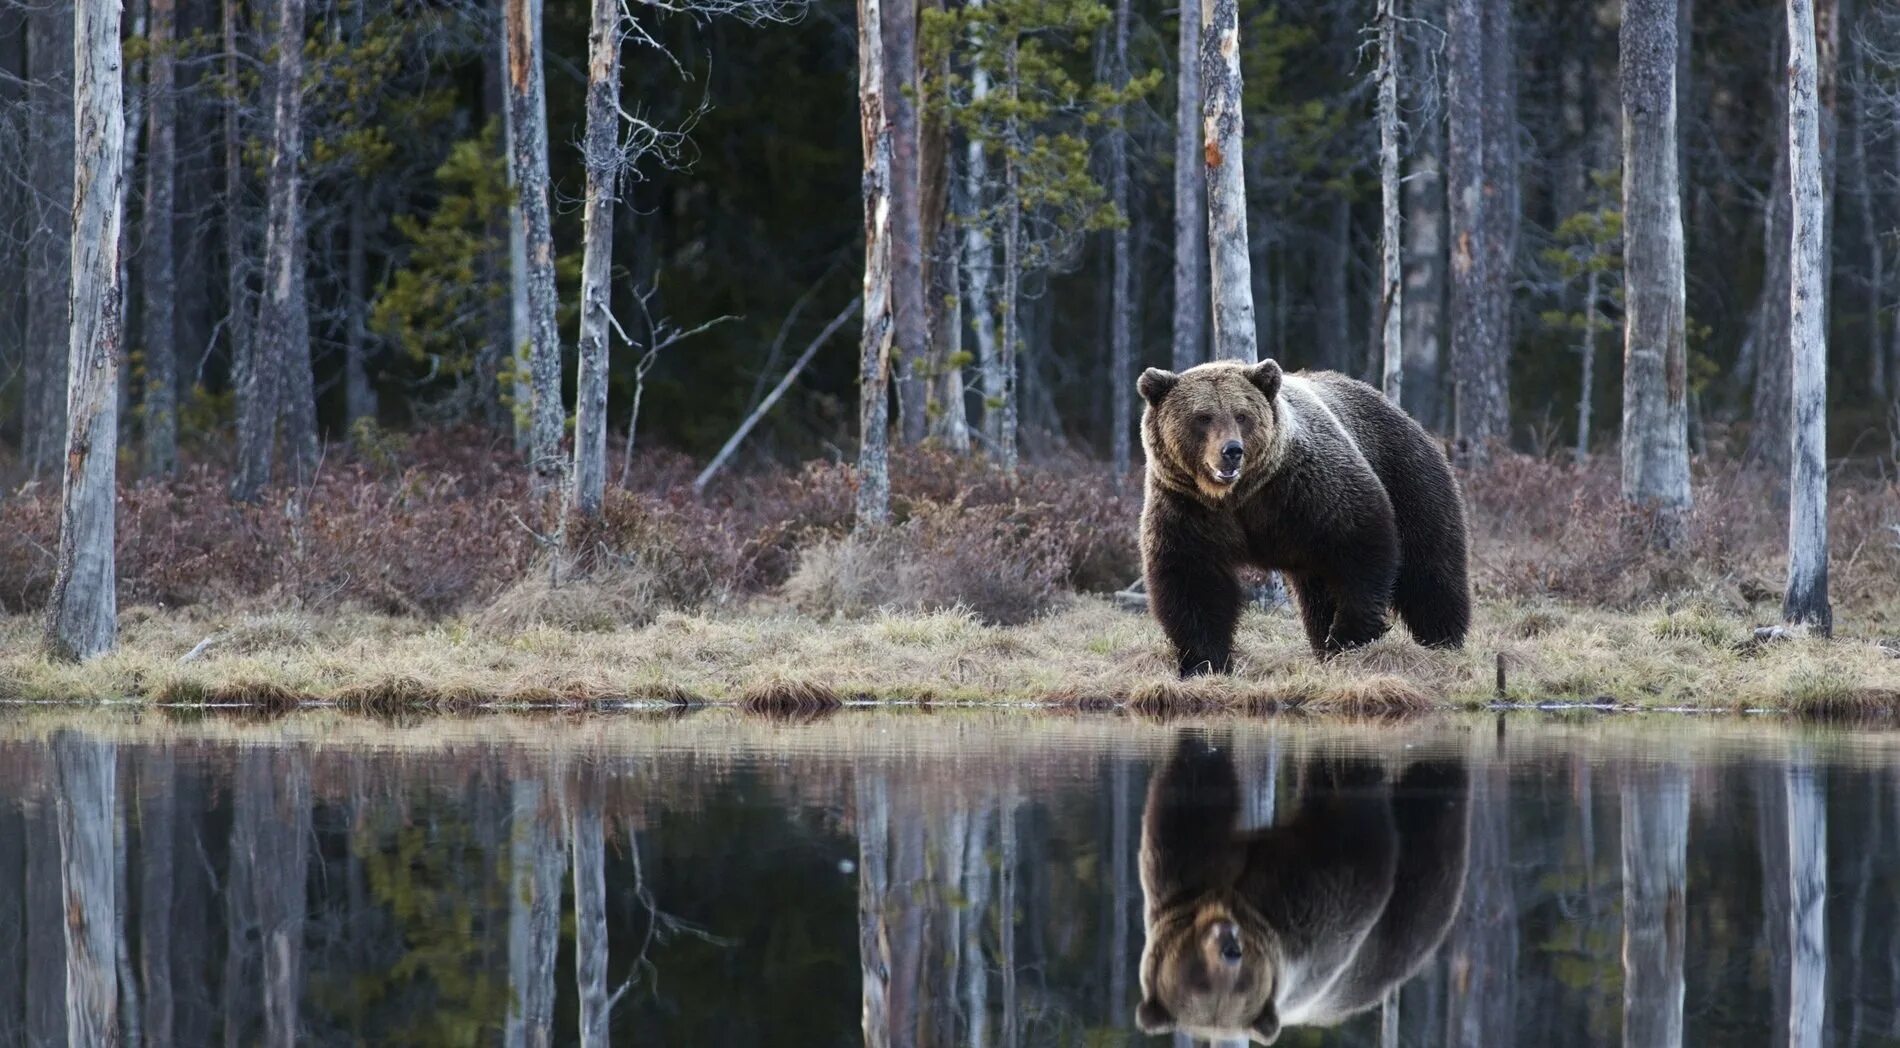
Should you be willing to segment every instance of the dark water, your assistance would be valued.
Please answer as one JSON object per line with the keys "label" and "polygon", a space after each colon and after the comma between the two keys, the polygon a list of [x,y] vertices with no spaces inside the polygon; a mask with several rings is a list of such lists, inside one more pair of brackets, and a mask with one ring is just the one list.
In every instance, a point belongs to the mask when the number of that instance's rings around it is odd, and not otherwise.
{"label": "dark water", "polygon": [[[684,718],[481,719],[396,725],[318,715],[277,721],[15,717],[0,721],[0,965],[0,1044],[50,1044],[117,1031],[146,1045],[581,1043],[584,1025],[619,1045],[1142,1044],[1137,1024],[1246,1021],[1294,1045],[1900,1044],[1900,743],[1884,735],[1803,729],[1769,721],[1475,719],[1357,726],[1287,720],[1183,725],[991,715],[849,714],[789,727],[712,712]],[[1158,917],[1152,930],[1144,913],[1144,852]]]}

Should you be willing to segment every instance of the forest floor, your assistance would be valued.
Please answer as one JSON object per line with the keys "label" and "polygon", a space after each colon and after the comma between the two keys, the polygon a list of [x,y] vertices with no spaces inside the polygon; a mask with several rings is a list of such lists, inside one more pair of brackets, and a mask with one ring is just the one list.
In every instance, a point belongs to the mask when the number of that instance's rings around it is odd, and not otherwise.
{"label": "forest floor", "polygon": [[513,706],[596,708],[628,703],[731,703],[764,712],[815,712],[858,701],[943,705],[984,704],[1182,714],[1298,710],[1358,715],[1509,705],[1594,705],[1634,709],[1780,710],[1819,717],[1900,713],[1900,647],[1874,639],[1790,639],[1758,643],[1743,616],[1703,609],[1648,613],[1612,612],[1550,604],[1481,603],[1469,645],[1459,653],[1422,650],[1397,627],[1380,642],[1327,663],[1314,660],[1291,613],[1249,611],[1240,629],[1235,675],[1176,681],[1164,639],[1150,617],[1100,597],[1080,596],[1022,626],[991,626],[961,612],[889,613],[851,620],[824,620],[767,607],[740,612],[666,613],[644,626],[589,632],[543,626],[499,631],[463,617],[432,620],[364,613],[221,615],[207,608],[126,610],[118,650],[84,666],[53,664],[38,654],[36,618],[0,617],[0,700],[38,702],[125,700],[184,705],[245,704],[273,709],[320,703],[368,713],[451,711]]}

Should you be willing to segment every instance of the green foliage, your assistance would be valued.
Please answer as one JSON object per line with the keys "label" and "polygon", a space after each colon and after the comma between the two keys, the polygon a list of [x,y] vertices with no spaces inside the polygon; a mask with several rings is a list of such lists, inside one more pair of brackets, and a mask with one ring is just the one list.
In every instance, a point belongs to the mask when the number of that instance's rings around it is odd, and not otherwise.
{"label": "green foliage", "polygon": [[1553,245],[1542,252],[1541,258],[1555,275],[1561,287],[1581,286],[1592,274],[1598,277],[1599,300],[1581,311],[1547,310],[1539,315],[1543,325],[1554,330],[1579,332],[1611,330],[1616,324],[1601,314],[1603,302],[1621,303],[1623,213],[1614,203],[1619,193],[1619,173],[1614,169],[1591,174],[1592,189],[1583,209],[1562,219],[1552,233]]}

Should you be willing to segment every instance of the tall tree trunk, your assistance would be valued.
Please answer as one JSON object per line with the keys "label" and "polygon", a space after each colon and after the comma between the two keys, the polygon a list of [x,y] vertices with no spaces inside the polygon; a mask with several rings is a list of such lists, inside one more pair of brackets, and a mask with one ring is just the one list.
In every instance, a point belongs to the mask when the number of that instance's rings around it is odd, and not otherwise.
{"label": "tall tree trunk", "polygon": [[[25,251],[19,249],[30,243],[31,217],[37,209],[21,176],[0,181],[0,228],[12,229],[20,239],[12,250],[0,252],[0,375],[0,396],[18,404],[16,377],[24,377],[29,363],[24,324],[28,304],[26,288],[30,271]],[[19,114],[31,76],[25,49],[25,12],[14,6],[0,8],[0,111]],[[19,122],[13,122],[14,134],[0,142],[0,168],[21,173],[28,170],[29,135],[21,133]],[[0,421],[0,439],[12,438],[14,449],[24,452],[28,445],[27,416],[33,413],[29,410],[14,410]]]}
{"label": "tall tree trunk", "polygon": [[1581,310],[1583,324],[1579,336],[1578,352],[1580,359],[1579,393],[1577,405],[1577,426],[1575,440],[1575,455],[1580,460],[1587,457],[1590,451],[1594,398],[1594,384],[1598,315],[1601,296],[1601,275],[1594,265],[1586,275],[1584,297]]}
{"label": "tall tree trunk", "polygon": [[1453,376],[1453,434],[1468,454],[1481,454],[1483,441],[1494,435],[1494,419],[1484,373],[1494,353],[1495,338],[1485,294],[1490,264],[1486,226],[1491,218],[1485,183],[1485,120],[1484,0],[1447,0],[1447,106],[1448,134],[1447,167],[1451,238],[1451,372]]}
{"label": "tall tree trunk", "polygon": [[[1484,313],[1482,337],[1470,345],[1466,360],[1453,362],[1458,382],[1459,437],[1469,451],[1481,455],[1486,443],[1508,441],[1510,434],[1509,399],[1509,362],[1513,331],[1512,305],[1518,228],[1518,170],[1514,0],[1483,0],[1477,62],[1482,128],[1479,161],[1482,165],[1480,207],[1483,211],[1479,249],[1486,255],[1475,306]],[[1453,0],[1454,6],[1463,6],[1466,0]],[[1454,137],[1458,118],[1453,116]],[[1454,77],[1459,66],[1454,58]]]}
{"label": "tall tree trunk", "polygon": [[1382,345],[1382,388],[1387,398],[1394,406],[1402,406],[1403,360],[1402,327],[1403,303],[1403,275],[1401,269],[1401,192],[1399,174],[1400,131],[1398,107],[1399,53],[1397,0],[1379,0],[1378,10],[1380,58],[1377,72],[1382,214],[1381,231],[1381,269],[1377,319]]}
{"label": "tall tree trunk", "polygon": [[[1124,108],[1118,105],[1111,117],[1110,159],[1111,200],[1119,221],[1112,233],[1111,342],[1111,459],[1116,485],[1124,484],[1131,467],[1133,433],[1132,410],[1134,401],[1132,352],[1134,299],[1129,177],[1128,140]],[[1116,0],[1114,22],[1113,85],[1118,92],[1125,91],[1129,78],[1127,51],[1131,0]]]}
{"label": "tall tree trunk", "polygon": [[[925,115],[922,125],[922,222],[925,233],[922,277],[929,331],[929,361],[925,377],[929,391],[928,417],[931,437],[953,452],[968,453],[970,446],[964,380],[962,339],[963,331],[962,304],[959,298],[958,253],[951,197],[963,194],[962,184],[956,179],[950,122],[938,102],[951,83],[951,49],[944,48],[934,63],[920,74],[920,106]],[[927,10],[943,14],[945,0],[924,0]]]}
{"label": "tall tree trunk", "polygon": [[[53,743],[58,771],[56,784],[61,862],[62,907],[65,917],[67,1042],[72,1045],[107,1046],[120,1044],[118,989],[116,851],[117,802],[116,749],[110,744],[65,731]],[[119,67],[119,9],[116,3],[83,4],[76,14],[76,35],[91,53],[78,64],[75,98],[78,113],[123,129],[123,114],[116,89]],[[112,115],[97,113],[95,87],[102,71],[109,73]],[[87,251],[116,256],[119,249],[116,240],[97,243],[76,238],[74,243],[87,245]],[[123,167],[115,167],[103,181],[114,187],[124,176]]]}
{"label": "tall tree trunk", "polygon": [[238,393],[239,458],[259,440],[254,436],[247,440],[243,433],[249,399],[261,392],[251,373],[254,354],[252,331],[254,316],[249,292],[248,273],[249,262],[245,239],[242,115],[245,103],[239,79],[239,49],[240,5],[238,0],[223,0],[223,88],[228,94],[222,117],[224,180],[223,222],[226,259],[227,311],[225,326],[232,389]]}
{"label": "tall tree trunk", "polygon": [[1447,958],[1454,991],[1447,1014],[1442,1044],[1461,1048],[1515,1043],[1519,918],[1512,878],[1509,773],[1501,766],[1472,777],[1470,853],[1464,898],[1447,941]]}
{"label": "tall tree trunk", "polygon": [[162,1048],[180,1044],[175,1020],[172,956],[174,937],[173,906],[176,890],[178,804],[176,800],[178,781],[174,751],[167,745],[151,749],[139,768],[138,816],[140,875],[138,895],[139,941],[139,979],[143,993],[143,1030],[147,1043]]}
{"label": "tall tree trunk", "polygon": [[1018,67],[1020,38],[1013,23],[1005,26],[1005,79],[1010,103],[1004,129],[1003,249],[1002,324],[999,364],[1001,375],[1000,401],[995,401],[1000,412],[997,455],[1006,473],[1014,476],[1018,462],[1018,441],[1020,368],[1017,360],[1020,348],[1020,305],[1022,202],[1018,158],[1021,143],[1017,109],[1019,85]]}
{"label": "tall tree trunk", "polygon": [[345,365],[345,421],[348,428],[360,420],[376,421],[378,414],[378,398],[368,373],[367,346],[369,297],[368,274],[368,209],[360,193],[349,205],[346,254],[346,322]]}
{"label": "tall tree trunk", "polygon": [[142,264],[145,383],[142,395],[145,473],[154,476],[169,476],[176,465],[177,343],[174,323],[176,294],[173,231],[175,218],[176,112],[174,57],[176,14],[175,0],[151,0],[148,71],[146,186],[143,217]]}
{"label": "tall tree trunk", "polygon": [[[1438,80],[1439,61],[1434,44],[1415,44],[1418,60],[1410,64],[1417,87],[1411,108],[1418,113],[1411,138],[1411,161],[1405,184],[1406,275],[1402,310],[1408,411],[1428,429],[1441,430],[1445,426],[1444,395],[1441,367],[1447,257],[1444,233],[1446,200],[1442,162],[1445,145],[1443,99]],[[1440,24],[1443,19],[1442,3],[1433,8],[1414,2],[1412,16]]]}
{"label": "tall tree trunk", "polygon": [[1884,243],[1869,164],[1867,144],[1869,126],[1873,121],[1870,77],[1863,46],[1857,40],[1853,52],[1853,103],[1850,173],[1867,261],[1867,373],[1871,391],[1878,402],[1885,403],[1889,389],[1889,375],[1886,365],[1887,343],[1884,337],[1881,318],[1887,294]]}
{"label": "tall tree trunk", "polygon": [[[893,1048],[891,990],[893,956],[887,909],[890,901],[889,786],[885,776],[860,771],[855,789],[855,820],[858,845],[858,922],[861,975],[861,1026],[865,1048]],[[867,4],[877,0],[860,0]]]}
{"label": "tall tree trunk", "polygon": [[[1825,904],[1827,889],[1827,813],[1824,794],[1813,766],[1799,757],[1785,770],[1788,842],[1789,906],[1786,917],[1790,950],[1787,1042],[1790,1048],[1818,1048],[1823,1042],[1827,981],[1826,926]],[[1795,7],[1808,7],[1809,0],[1790,0],[1791,24]],[[1796,144],[1796,185],[1800,185],[1800,144]],[[1798,41],[1792,50],[1797,65],[1801,60],[1802,46]],[[1795,206],[1799,226],[1801,206]]]}
{"label": "tall tree trunk", "polygon": [[117,4],[84,4],[74,11],[74,109],[79,139],[73,172],[71,227],[71,298],[68,390],[60,536],[46,631],[47,648],[54,658],[88,660],[112,648],[116,630],[115,514],[121,307],[120,264],[125,142],[119,11]]}
{"label": "tall tree trunk", "polygon": [[541,780],[523,777],[514,781],[508,947],[510,1000],[503,1043],[509,1048],[544,1048],[552,1043],[556,961],[560,934],[561,877],[565,870],[558,829],[550,815]]}
{"label": "tall tree trunk", "polygon": [[[69,315],[75,173],[74,68],[74,12],[70,6],[51,3],[30,6],[27,17],[29,150],[27,178],[34,207],[28,254],[29,278],[26,330],[26,462],[36,476],[54,467],[64,449],[62,442],[67,431]],[[115,117],[115,127],[123,127],[123,112]],[[113,158],[117,162],[123,144],[114,147]]]}
{"label": "tall tree trunk", "polygon": [[285,447],[293,484],[306,485],[313,477],[320,457],[306,295],[306,232],[302,194],[303,111],[302,96],[305,0],[278,0],[273,113],[273,149],[268,192],[265,263],[268,284],[263,311],[264,357],[281,368],[279,395]]}
{"label": "tall tree trunk", "polygon": [[963,898],[967,901],[960,915],[961,954],[965,963],[960,1001],[967,1025],[962,1043],[971,1048],[985,1048],[989,1026],[988,988],[989,974],[982,936],[991,919],[990,894],[992,879],[988,834],[993,805],[979,801],[980,806],[971,813],[963,860]]}
{"label": "tall tree trunk", "polygon": [[881,0],[879,25],[885,81],[883,102],[890,135],[890,242],[892,290],[892,362],[896,379],[900,434],[905,445],[920,444],[928,434],[928,393],[927,370],[929,327],[924,295],[924,233],[923,216],[924,171],[922,166],[917,51],[918,0]]}
{"label": "tall tree trunk", "polygon": [[[1683,1043],[1686,865],[1689,808],[1687,771],[1679,764],[1642,772],[1624,786],[1621,800],[1623,889],[1623,1043],[1631,1048],[1678,1048]],[[1623,29],[1630,27],[1627,11]]]}
{"label": "tall tree trunk", "polygon": [[1651,541],[1667,549],[1682,544],[1685,513],[1691,508],[1687,428],[1684,252],[1678,174],[1676,71],[1678,65],[1676,0],[1625,0],[1620,36],[1624,155],[1623,175],[1625,326],[1621,482],[1625,501],[1657,509],[1661,517]]}
{"label": "tall tree trunk", "polygon": [[[532,332],[526,223],[524,208],[517,203],[508,208],[509,284],[509,350],[504,356],[510,363],[509,388],[517,453],[528,453],[532,444],[532,419],[533,387],[529,357]],[[511,49],[514,45],[509,32],[501,33],[501,85],[504,144],[507,156],[507,182],[511,196],[518,202],[522,190],[514,161],[517,139],[524,133],[518,123],[521,116],[513,104],[513,92],[509,86],[513,68]],[[501,18],[506,20],[510,7],[518,0],[496,0]]]}
{"label": "tall tree trunk", "polygon": [[893,345],[893,254],[891,221],[892,201],[892,128],[886,110],[882,0],[858,0],[859,105],[863,168],[862,193],[865,230],[865,256],[859,378],[860,426],[859,485],[855,507],[859,526],[878,526],[888,521],[890,496],[888,459],[889,387]]}
{"label": "tall tree trunk", "polygon": [[574,505],[584,516],[598,515],[606,489],[607,403],[610,354],[610,289],[614,215],[619,169],[620,0],[593,0],[589,47],[590,54],[584,151],[587,174],[584,238],[574,458]]}
{"label": "tall tree trunk", "polygon": [[1831,633],[1831,610],[1828,593],[1827,541],[1825,259],[1827,247],[1825,188],[1816,71],[1816,31],[1813,0],[1789,0],[1788,122],[1792,228],[1790,250],[1790,331],[1792,431],[1790,490],[1789,575],[1783,609],[1784,622]]}
{"label": "tall tree trunk", "polygon": [[[993,214],[987,206],[988,153],[980,137],[973,135],[967,141],[961,183],[963,191],[959,212],[963,217],[962,269],[984,404],[983,432],[993,455],[1002,445],[1002,404],[1006,393],[1001,351],[997,340],[995,304],[991,293],[996,251],[992,242]],[[992,90],[988,69],[978,61],[969,72],[971,104],[981,105]],[[984,0],[967,0],[972,10],[980,9]]]}
{"label": "tall tree trunk", "polygon": [[542,56],[543,0],[504,0],[504,19],[508,50],[507,93],[512,119],[512,167],[517,187],[516,202],[524,237],[529,314],[530,428],[530,474],[536,494],[551,495],[561,488],[566,466],[560,447],[565,427],[561,352],[556,325],[555,257],[549,200],[548,139]]}
{"label": "tall tree trunk", "polygon": [[257,946],[261,959],[261,989],[264,1045],[291,1048],[302,1033],[298,1011],[303,989],[303,938],[307,907],[308,843],[311,836],[311,801],[308,762],[300,751],[280,749],[251,752],[241,756],[234,817],[245,829],[233,835],[249,852],[243,857],[252,895],[251,912],[256,922]]}
{"label": "tall tree trunk", "polygon": [[1207,183],[1204,154],[1201,54],[1201,2],[1188,0],[1179,6],[1174,154],[1174,198],[1172,364],[1178,372],[1206,360],[1207,321],[1210,304],[1207,199]]}
{"label": "tall tree trunk", "polygon": [[[610,1044],[610,1021],[607,981],[609,950],[606,904],[604,832],[599,782],[584,783],[585,797],[571,815],[569,829],[571,845],[575,925],[576,982],[579,1007],[578,1035],[582,1048],[594,1048]],[[612,0],[601,0],[617,12],[618,4]]]}
{"label": "tall tree trunk", "polygon": [[1201,0],[1202,29],[1200,55],[1201,89],[1203,98],[1212,306],[1213,358],[1253,363],[1258,359],[1248,235],[1244,169],[1242,92],[1238,12],[1238,0]]}

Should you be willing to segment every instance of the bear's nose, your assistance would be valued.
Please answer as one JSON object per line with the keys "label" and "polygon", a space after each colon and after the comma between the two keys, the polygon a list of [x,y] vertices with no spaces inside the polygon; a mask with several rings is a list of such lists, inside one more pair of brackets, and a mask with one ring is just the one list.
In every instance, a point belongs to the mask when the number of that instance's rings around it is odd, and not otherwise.
{"label": "bear's nose", "polygon": [[1244,448],[1240,440],[1230,440],[1222,447],[1221,456],[1226,464],[1235,464],[1243,457]]}
{"label": "bear's nose", "polygon": [[1230,964],[1236,964],[1243,959],[1243,950],[1238,934],[1238,927],[1231,922],[1222,922],[1216,929],[1217,947],[1222,960]]}

